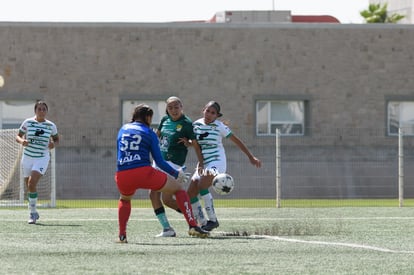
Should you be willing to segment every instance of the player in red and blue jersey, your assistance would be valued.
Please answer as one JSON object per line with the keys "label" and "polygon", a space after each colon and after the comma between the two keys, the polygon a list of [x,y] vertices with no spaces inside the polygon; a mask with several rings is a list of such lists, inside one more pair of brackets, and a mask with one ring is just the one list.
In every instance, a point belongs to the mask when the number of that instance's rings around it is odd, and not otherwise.
{"label": "player in red and blue jersey", "polygon": [[[183,188],[183,183],[188,179],[183,171],[171,167],[162,157],[157,136],[150,127],[153,115],[153,110],[147,105],[141,104],[136,106],[133,113],[131,122],[123,125],[119,131],[117,139],[117,170],[115,175],[115,179],[120,195],[118,206],[119,238],[119,242],[127,243],[126,231],[127,225],[131,212],[131,200],[134,194],[137,189],[148,189],[160,192],[174,194],[178,205],[186,220],[189,226],[189,235],[200,237],[207,237],[208,233],[199,227],[194,217],[188,195]],[[167,174],[151,166],[151,156],[158,167],[173,177],[168,177]]]}

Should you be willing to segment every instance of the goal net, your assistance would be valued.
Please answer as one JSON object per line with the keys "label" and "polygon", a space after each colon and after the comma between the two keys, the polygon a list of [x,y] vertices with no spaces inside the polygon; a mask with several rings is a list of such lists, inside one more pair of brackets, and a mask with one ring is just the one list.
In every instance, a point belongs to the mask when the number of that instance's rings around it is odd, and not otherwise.
{"label": "goal net", "polygon": [[[0,150],[1,154],[0,171],[0,207],[27,206],[27,189],[24,182],[20,165],[23,150],[21,145],[16,142],[15,138],[18,132],[18,129],[0,129]],[[55,150],[51,150],[51,157],[47,172],[40,180],[37,186],[38,198],[38,207],[56,207],[55,158]]]}

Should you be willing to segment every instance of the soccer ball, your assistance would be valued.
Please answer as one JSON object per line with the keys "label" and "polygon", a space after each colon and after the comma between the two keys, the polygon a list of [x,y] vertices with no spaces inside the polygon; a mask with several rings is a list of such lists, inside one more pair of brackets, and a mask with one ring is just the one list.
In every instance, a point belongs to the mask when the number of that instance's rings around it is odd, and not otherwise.
{"label": "soccer ball", "polygon": [[228,195],[234,188],[234,182],[233,177],[225,173],[221,173],[217,175],[216,175],[213,180],[212,183],[213,188],[217,194],[224,195]]}

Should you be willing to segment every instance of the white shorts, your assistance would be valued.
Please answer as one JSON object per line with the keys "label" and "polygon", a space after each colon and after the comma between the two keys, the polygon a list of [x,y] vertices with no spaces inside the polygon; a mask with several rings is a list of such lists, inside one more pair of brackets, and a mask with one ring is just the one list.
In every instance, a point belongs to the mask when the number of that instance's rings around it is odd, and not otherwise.
{"label": "white shorts", "polygon": [[24,178],[26,178],[30,176],[32,171],[36,171],[43,175],[46,173],[48,166],[50,158],[50,154],[46,154],[46,156],[39,158],[34,158],[27,156],[23,154],[21,162],[21,165]]}
{"label": "white shorts", "polygon": [[[205,166],[204,165],[203,174],[209,175],[208,174],[216,175],[222,173],[226,173],[226,162],[224,161],[214,161],[212,162],[211,162]],[[200,176],[197,170],[196,170],[192,177],[192,180],[199,180],[200,178]]]}

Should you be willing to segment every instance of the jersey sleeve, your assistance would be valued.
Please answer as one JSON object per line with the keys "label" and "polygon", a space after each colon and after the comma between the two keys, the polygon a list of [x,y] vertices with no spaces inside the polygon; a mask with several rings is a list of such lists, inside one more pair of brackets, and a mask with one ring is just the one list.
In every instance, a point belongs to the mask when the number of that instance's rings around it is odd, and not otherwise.
{"label": "jersey sleeve", "polygon": [[27,130],[27,123],[28,119],[27,119],[23,121],[19,128],[19,133],[24,134],[26,134]]}
{"label": "jersey sleeve", "polygon": [[159,125],[158,125],[157,129],[160,133],[163,126],[163,124],[168,117],[169,116],[166,116],[162,117],[162,118]]}
{"label": "jersey sleeve", "polygon": [[58,135],[57,125],[56,127],[55,123],[51,123],[52,133],[51,131],[51,136],[53,137]]}
{"label": "jersey sleeve", "polygon": [[219,129],[222,136],[226,138],[230,137],[232,134],[232,132],[230,128],[222,122],[220,122],[220,126]]}
{"label": "jersey sleeve", "polygon": [[151,154],[154,160],[158,167],[175,178],[179,177],[178,176],[178,171],[171,166],[163,159],[159,146],[158,139],[156,135],[152,130],[151,132]]}

